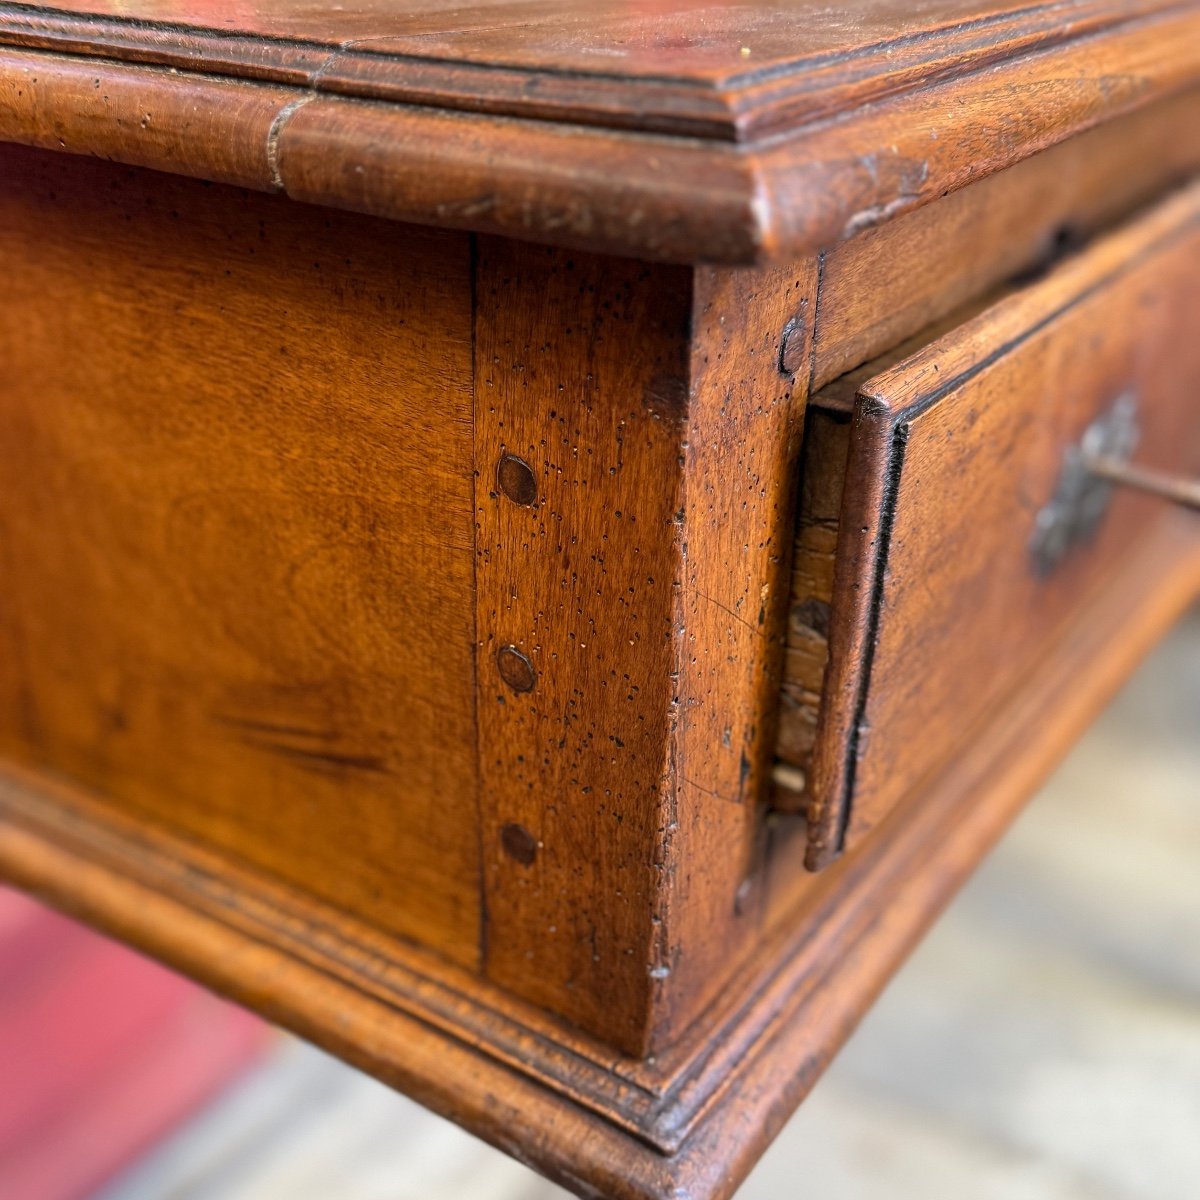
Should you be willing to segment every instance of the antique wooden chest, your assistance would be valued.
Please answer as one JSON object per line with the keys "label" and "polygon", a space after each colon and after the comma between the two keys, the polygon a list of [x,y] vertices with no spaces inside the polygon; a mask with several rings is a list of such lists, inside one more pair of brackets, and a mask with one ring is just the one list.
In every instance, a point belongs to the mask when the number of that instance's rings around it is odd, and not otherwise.
{"label": "antique wooden chest", "polygon": [[1097,709],[1200,589],[1200,523],[1192,513],[1200,452],[1200,5],[1151,1],[869,3],[501,0],[356,0],[338,5],[68,0],[0,9],[0,876],[108,930],[401,1088],[585,1196],[728,1198],[921,933]]}

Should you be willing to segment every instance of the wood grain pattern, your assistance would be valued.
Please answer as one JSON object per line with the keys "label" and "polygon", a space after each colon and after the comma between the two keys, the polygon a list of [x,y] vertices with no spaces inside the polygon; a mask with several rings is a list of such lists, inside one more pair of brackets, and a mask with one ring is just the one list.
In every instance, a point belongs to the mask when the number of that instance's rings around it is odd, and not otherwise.
{"label": "wood grain pattern", "polygon": [[479,915],[473,740],[470,259],[465,238],[332,215],[256,195],[6,146],[0,220],[6,275],[0,326],[4,413],[0,441],[6,483],[0,517],[0,744],[7,759],[60,773],[94,789],[116,807],[174,826],[467,964],[478,961]]}
{"label": "wood grain pattern", "polygon": [[1074,550],[1048,575],[1038,572],[1030,547],[1036,515],[1055,493],[1067,449],[1124,392],[1136,397],[1140,435],[1137,459],[1190,473],[1196,467],[1196,422],[1189,396],[1200,373],[1200,353],[1187,331],[1200,296],[1200,193],[1193,187],[1144,218],[862,386],[855,410],[829,629],[829,661],[813,759],[810,862],[817,866],[865,834],[925,773],[949,756],[1006,691],[1019,683],[1034,657],[1141,535],[1156,508],[1144,495],[1119,493],[1094,538]]}
{"label": "wood grain pattern", "polygon": [[[371,959],[347,958],[325,931],[322,908],[290,888],[281,893],[283,909],[251,902],[268,884],[226,888],[196,844],[137,827],[69,790],[5,769],[0,790],[0,875],[189,973],[400,1088],[585,1197],[607,1200],[727,1200],[901,959],[1072,741],[1155,641],[1200,592],[1200,544],[1187,523],[1161,522],[1063,641],[1030,673],[1030,690],[998,708],[991,728],[911,810],[902,810],[860,848],[818,876],[806,876],[809,923],[788,922],[766,939],[708,1025],[696,1030],[687,1052],[691,1065],[673,1091],[657,1100],[644,1127],[685,1097],[691,1114],[673,1154],[650,1149],[643,1134],[624,1131],[619,1118],[565,1098],[539,1074],[535,1038],[512,1058],[496,1053],[511,1003],[490,1011],[456,988],[453,967],[397,946],[389,955],[393,963],[423,963],[429,974],[405,984],[402,970],[366,970]],[[644,1095],[634,1067],[628,1096]],[[780,863],[786,889],[798,876]],[[616,1080],[631,1063],[610,1062]],[[438,1003],[439,995],[455,997],[456,1009]],[[702,1095],[688,1094],[697,1079],[705,1083]]]}
{"label": "wood grain pattern", "polygon": [[[787,0],[724,9],[683,0],[632,15],[616,0],[580,13],[525,0],[460,8],[358,2],[358,6],[195,9],[187,4],[81,12],[10,4],[0,7],[0,72],[13,82],[6,138],[38,145],[56,135],[66,148],[211,178],[234,179],[320,203],[391,217],[667,261],[737,264],[804,258],[1195,81],[1200,10],[1194,2],[1085,0],[1027,6],[976,0],[927,0],[918,8],[885,0],[840,9]],[[115,103],[84,102],[83,76]],[[36,73],[40,101],[32,106],[28,84]]]}
{"label": "wood grain pattern", "polygon": [[1049,267],[1059,256],[1076,251],[1095,235],[1200,170],[1200,92],[1191,90],[1079,135],[996,174],[828,250],[823,257],[815,323],[812,388],[817,389],[884,352],[1000,284]]}
{"label": "wood grain pattern", "polygon": [[774,750],[788,597],[785,587],[795,519],[796,474],[807,384],[818,263],[812,261],[752,271],[702,270],[696,274],[692,316],[691,403],[684,432],[683,518],[674,630],[677,652],[673,714],[676,722],[671,758],[674,791],[665,846],[663,935],[671,973],[658,980],[655,1047],[660,1053],[721,997],[752,951],[762,911],[763,808]]}
{"label": "wood grain pattern", "polygon": [[1013,0],[922,0],[918,4],[823,5],[811,0],[773,0],[725,8],[693,0],[661,0],[631,9],[623,0],[600,0],[584,10],[532,0],[357,0],[352,4],[199,5],[193,0],[132,4],[110,0],[68,0],[52,7],[7,5],[0,9],[0,40],[40,49],[97,50],[110,56],[221,74],[243,74],[366,98],[726,140],[747,140],[1088,35],[1177,7],[1169,0],[1092,0],[1031,4]]}
{"label": "wood grain pattern", "polygon": [[[0,302],[0,457],[12,482],[0,503],[0,873],[111,929],[384,1078],[588,1196],[726,1200],[898,962],[1079,727],[1200,586],[1197,534],[1144,501],[1121,500],[1100,540],[1036,584],[1018,554],[1068,443],[1125,380],[1143,386],[1147,454],[1184,456],[1194,424],[1171,392],[1200,378],[1187,310],[1195,301],[1197,194],[1087,251],[877,379],[853,426],[807,441],[798,572],[824,598],[834,658],[812,773],[824,805],[812,821],[765,811],[781,691],[803,409],[810,388],[1124,215],[1197,166],[1199,4],[949,0],[818,7],[805,0],[572,7],[540,0],[251,5],[65,0],[66,8],[0,4],[0,138],[281,193],[277,198],[5,146],[0,226],[12,277]],[[883,512],[889,561],[867,553]]]}
{"label": "wood grain pattern", "polygon": [[[479,254],[477,357],[479,720],[487,915],[487,973],[491,979],[636,1055],[669,1044],[714,995],[747,947],[748,912],[739,910],[743,882],[753,873],[762,776],[770,763],[786,594],[774,585],[789,549],[795,462],[807,371],[807,309],[815,283],[815,263],[787,273],[690,272],[483,240]],[[799,390],[778,364],[789,323],[794,352],[804,364]],[[506,458],[528,465],[528,477],[506,487],[497,470]]]}
{"label": "wood grain pattern", "polygon": [[[675,666],[671,586],[679,553],[680,426],[688,407],[687,339],[691,284],[686,271],[654,272],[644,265],[482,240],[478,278],[476,477],[480,770],[488,927],[486,970],[491,979],[562,1014],[633,1054],[646,1049],[653,973],[662,965],[652,938],[663,890],[654,861],[668,788],[669,721]],[[515,455],[531,467],[536,496],[531,504],[517,503],[498,486],[497,468],[504,455]],[[536,683],[519,692],[502,677],[496,654],[510,645],[528,659]]]}

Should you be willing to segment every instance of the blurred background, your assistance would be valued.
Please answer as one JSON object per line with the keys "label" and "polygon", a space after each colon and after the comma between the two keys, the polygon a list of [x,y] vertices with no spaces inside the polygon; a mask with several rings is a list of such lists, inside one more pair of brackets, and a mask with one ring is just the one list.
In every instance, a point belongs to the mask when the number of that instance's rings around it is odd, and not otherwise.
{"label": "blurred background", "polygon": [[[1151,658],[1028,809],[915,954],[739,1193],[739,1200],[959,1200],[1193,1200],[1200,1192],[1200,616],[1197,611]],[[0,892],[0,1197],[9,1200],[552,1200],[568,1195],[386,1088],[14,894]]]}

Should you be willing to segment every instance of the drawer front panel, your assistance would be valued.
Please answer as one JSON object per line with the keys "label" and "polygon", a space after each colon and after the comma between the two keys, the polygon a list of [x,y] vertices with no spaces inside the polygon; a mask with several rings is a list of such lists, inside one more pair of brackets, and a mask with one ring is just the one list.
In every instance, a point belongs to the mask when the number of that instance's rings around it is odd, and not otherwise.
{"label": "drawer front panel", "polygon": [[926,774],[946,761],[1022,676],[1162,512],[1162,502],[1094,484],[1078,487],[1076,451],[1084,438],[1104,438],[1135,463],[1187,471],[1197,466],[1197,399],[1200,395],[1200,188],[1194,187],[860,387],[850,424],[828,637],[829,655],[811,766],[809,863],[817,867],[874,827]]}

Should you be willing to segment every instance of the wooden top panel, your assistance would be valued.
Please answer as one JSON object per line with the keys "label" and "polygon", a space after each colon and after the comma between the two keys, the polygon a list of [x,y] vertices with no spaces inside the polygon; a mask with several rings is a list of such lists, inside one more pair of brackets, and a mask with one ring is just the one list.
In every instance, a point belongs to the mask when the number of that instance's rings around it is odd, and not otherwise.
{"label": "wooden top panel", "polygon": [[820,4],[807,0],[757,0],[753,3],[717,3],[701,0],[594,0],[585,6],[556,0],[476,0],[471,4],[446,0],[357,0],[353,3],[257,2],[186,0],[67,0],[51,5],[5,5],[8,12],[101,16],[183,30],[215,30],[335,47],[362,40],[392,40],[395,50],[426,58],[446,57],[494,65],[521,64],[538,70],[704,79],[743,77],[768,69],[804,63],[820,55],[842,54],[927,31],[1003,21],[1014,14],[1091,7],[1061,3],[1032,4],[1018,0],[877,0],[873,3]]}
{"label": "wooden top panel", "polygon": [[[700,0],[603,0],[585,5],[555,0],[317,0],[65,0],[59,5],[0,4],[0,138],[290,193],[301,199],[413,221],[508,234],[577,247],[676,261],[742,263],[807,254],[1036,152],[1077,131],[1197,80],[1198,0],[916,0],[704,2]],[[242,154],[232,172],[230,145]]]}
{"label": "wooden top panel", "polygon": [[[998,50],[1024,30],[1055,27],[1058,38],[1069,32],[1073,23],[1114,7],[1093,1],[1031,4],[1020,0],[876,0],[872,3],[821,4],[806,0],[757,0],[753,3],[717,3],[700,0],[595,0],[584,7],[557,0],[479,0],[465,5],[448,0],[355,0],[352,4],[181,0],[66,0],[52,5],[5,4],[5,14],[115,19],[132,27],[172,30],[179,39],[215,32],[333,48],[354,49],[366,42],[392,53],[497,66],[518,66],[539,72],[663,78],[738,86],[770,73],[807,70],[833,55],[875,54],[923,40],[926,35],[987,37]],[[1142,11],[1170,5],[1140,2],[1128,7]]]}
{"label": "wooden top panel", "polygon": [[828,5],[806,0],[759,0],[744,4],[678,0],[609,0],[577,6],[557,0],[352,0],[350,4],[221,0],[66,0],[61,5],[0,5],[0,40],[46,47],[84,44],[143,61],[178,63],[281,80],[301,79],[324,90],[361,95],[391,94],[439,106],[567,118],[602,125],[742,141],[969,70],[1178,5],[1170,0],[1063,0],[1033,5],[1015,0],[886,0]]}

